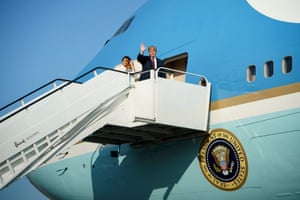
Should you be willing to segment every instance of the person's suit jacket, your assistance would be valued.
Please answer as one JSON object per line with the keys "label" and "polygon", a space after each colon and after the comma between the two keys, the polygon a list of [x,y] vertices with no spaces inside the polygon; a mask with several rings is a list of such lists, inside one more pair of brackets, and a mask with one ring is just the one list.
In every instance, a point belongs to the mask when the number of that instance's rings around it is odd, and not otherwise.
{"label": "person's suit jacket", "polygon": [[[139,53],[137,57],[137,59],[142,65],[142,71],[148,71],[152,69],[154,69],[153,68],[150,56],[145,56]],[[150,77],[150,72],[148,73],[142,73],[140,77],[140,81],[141,80],[149,79]],[[160,59],[156,57],[157,67],[157,69],[161,67],[164,67],[163,61]],[[166,74],[160,71],[158,74],[159,77],[166,78]]]}

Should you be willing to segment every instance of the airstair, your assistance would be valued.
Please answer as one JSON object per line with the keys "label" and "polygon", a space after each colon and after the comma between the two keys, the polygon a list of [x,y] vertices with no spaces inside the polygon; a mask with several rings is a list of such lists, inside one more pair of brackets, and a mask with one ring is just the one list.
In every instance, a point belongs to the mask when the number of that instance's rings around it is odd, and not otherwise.
{"label": "airstair", "polygon": [[[204,81],[205,85],[182,82],[172,78],[165,79],[157,77],[158,71],[149,71],[151,78],[143,81],[136,81],[137,74],[130,74],[107,68],[96,68],[72,81],[61,80],[59,85],[55,84],[57,80],[44,85],[48,86],[53,84],[53,88],[26,102],[23,100],[33,95],[38,91],[43,90],[44,86],[35,91],[0,109],[2,111],[13,107],[14,109],[3,115],[0,119],[0,190],[17,178],[25,175],[50,159],[61,151],[81,141],[95,142],[105,144],[118,144],[129,143],[135,147],[151,144],[158,144],[166,141],[189,137],[206,135],[208,127],[208,116],[210,100],[210,84],[204,76],[168,69],[164,69],[164,72],[181,73],[188,74]],[[105,70],[99,75],[96,70]],[[15,104],[21,102],[19,107],[15,108]],[[78,81],[82,79],[88,79],[83,82]],[[88,78],[92,73],[92,77]]]}

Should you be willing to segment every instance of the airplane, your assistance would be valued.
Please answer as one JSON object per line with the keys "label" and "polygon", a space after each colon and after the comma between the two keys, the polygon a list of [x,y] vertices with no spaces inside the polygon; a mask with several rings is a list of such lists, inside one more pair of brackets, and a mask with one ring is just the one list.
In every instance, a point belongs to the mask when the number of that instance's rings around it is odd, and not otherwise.
{"label": "airplane", "polygon": [[[299,3],[293,0],[278,2],[252,0],[242,1],[193,1],[149,0],[128,19],[106,43],[93,60],[80,72],[78,77],[71,81],[60,79],[54,80],[1,109],[10,111],[0,117],[0,187],[5,187],[17,178],[26,175],[34,186],[50,199],[214,199],[220,198],[237,199],[300,199],[300,181],[298,143],[300,139],[300,68],[300,22]],[[139,52],[139,47],[142,42],[148,45],[157,45],[158,55],[164,62],[163,72],[167,74],[167,78],[156,77],[160,70],[152,70],[148,72],[127,73],[116,70],[122,56],[128,55],[135,59]],[[24,99],[50,85],[54,87],[42,94],[26,101]],[[142,73],[151,73],[151,78],[140,82],[137,77]],[[14,105],[21,101],[20,108]],[[14,138],[8,138],[7,131]]]}

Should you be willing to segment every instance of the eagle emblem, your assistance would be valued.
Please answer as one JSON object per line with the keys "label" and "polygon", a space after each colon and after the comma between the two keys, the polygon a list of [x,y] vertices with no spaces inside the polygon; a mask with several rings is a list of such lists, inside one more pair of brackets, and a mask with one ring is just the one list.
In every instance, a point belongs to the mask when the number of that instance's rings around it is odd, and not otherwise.
{"label": "eagle emblem", "polygon": [[[230,153],[230,149],[223,145],[218,145],[212,150],[212,154],[214,158],[215,162],[214,164],[213,164],[216,171],[221,172],[226,176],[230,173],[232,173],[233,167],[234,165],[234,161],[232,161],[230,162],[229,153]],[[231,163],[229,168],[229,161],[230,163]]]}

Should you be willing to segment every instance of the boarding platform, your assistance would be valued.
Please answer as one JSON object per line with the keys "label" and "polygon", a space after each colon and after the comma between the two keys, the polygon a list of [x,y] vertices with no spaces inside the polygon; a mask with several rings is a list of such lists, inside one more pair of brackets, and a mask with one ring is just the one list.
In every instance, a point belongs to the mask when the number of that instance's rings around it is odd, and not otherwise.
{"label": "boarding platform", "polygon": [[[151,78],[143,81],[138,80],[139,73],[135,74],[130,74],[110,69],[98,67],[72,81],[61,80],[56,85],[57,80],[53,81],[4,107],[0,109],[3,114],[0,119],[0,188],[4,187],[16,178],[23,176],[43,164],[63,150],[81,141],[94,142],[104,144],[121,144],[128,143],[135,147],[157,144],[168,141],[191,137],[206,135],[208,128],[208,116],[210,101],[210,84],[205,76],[160,67],[161,72],[152,70],[144,73],[151,73]],[[193,76],[196,83],[190,83],[174,78],[173,74],[183,74]],[[162,72],[168,74],[166,78],[161,78],[156,75]],[[39,95],[35,94],[50,86],[52,87]]]}

